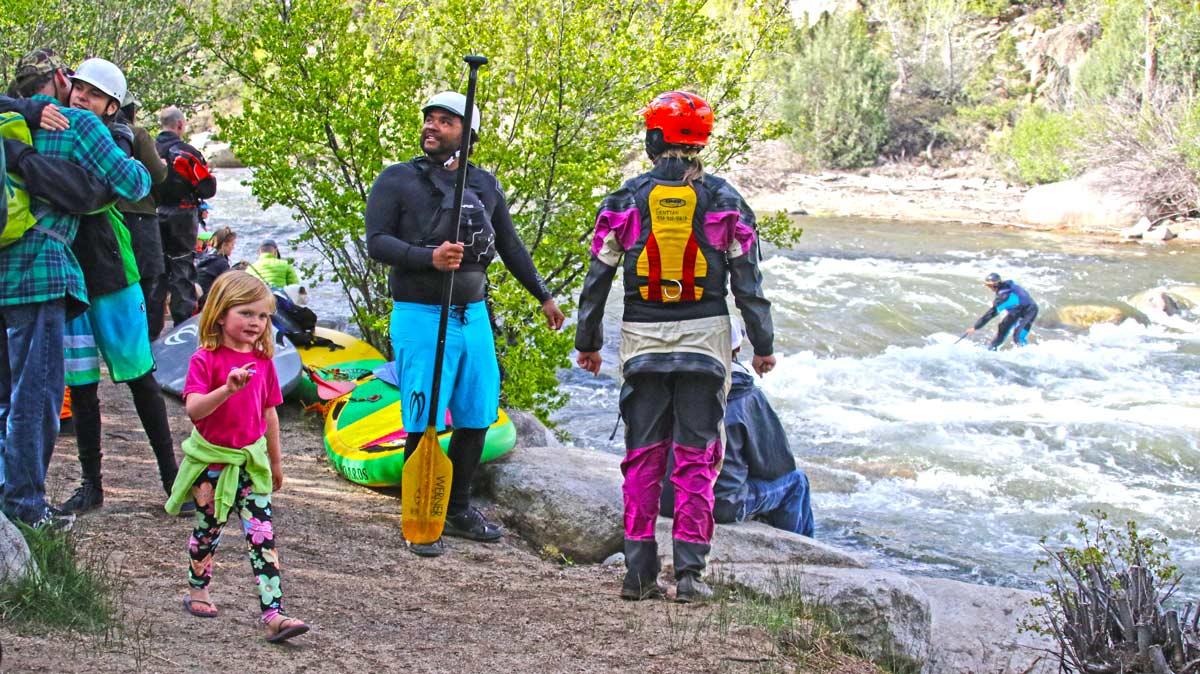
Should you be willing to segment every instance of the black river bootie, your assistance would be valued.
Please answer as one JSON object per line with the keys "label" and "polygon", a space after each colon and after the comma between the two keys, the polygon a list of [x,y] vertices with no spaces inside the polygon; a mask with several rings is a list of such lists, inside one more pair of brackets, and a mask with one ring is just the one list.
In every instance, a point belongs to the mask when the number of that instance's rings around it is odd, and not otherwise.
{"label": "black river bootie", "polygon": [[627,570],[621,590],[621,598],[634,601],[663,598],[667,589],[656,581],[660,570],[656,540],[636,541],[625,539],[625,562]]}
{"label": "black river bootie", "polygon": [[674,539],[673,546],[675,573],[677,581],[675,601],[681,603],[689,603],[711,599],[714,590],[700,579],[706,565],[706,557],[710,550],[710,546],[706,544],[695,543]]}

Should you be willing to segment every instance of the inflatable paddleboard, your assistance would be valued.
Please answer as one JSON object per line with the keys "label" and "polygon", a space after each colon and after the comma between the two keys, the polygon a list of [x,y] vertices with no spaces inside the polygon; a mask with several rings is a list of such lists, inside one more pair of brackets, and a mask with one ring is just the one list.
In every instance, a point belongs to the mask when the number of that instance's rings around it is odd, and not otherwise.
{"label": "inflatable paddleboard", "polygon": [[343,382],[360,380],[371,374],[374,369],[387,362],[383,354],[368,343],[349,334],[317,326],[313,336],[326,339],[334,343],[336,347],[313,345],[296,347],[305,369],[294,394],[305,406],[321,402],[318,393],[317,386],[313,383],[310,372],[328,382]]}
{"label": "inflatable paddleboard", "polygon": [[[329,461],[336,471],[348,480],[362,485],[378,487],[400,485],[403,465],[406,434],[402,426],[399,390],[395,386],[372,375],[360,380],[356,389],[333,402],[326,417],[325,428],[325,444]],[[515,426],[501,408],[497,421],[488,428],[481,461],[490,461],[510,451],[516,444]],[[448,449],[451,432],[447,430],[438,436],[443,452]]]}
{"label": "inflatable paddleboard", "polygon": [[[157,367],[153,375],[162,389],[177,397],[181,396],[186,380],[188,365],[191,357],[198,347],[199,316],[193,316],[152,343],[152,351]],[[283,395],[287,396],[298,385],[302,370],[301,358],[293,345],[286,340],[281,344],[277,332],[273,361]]]}

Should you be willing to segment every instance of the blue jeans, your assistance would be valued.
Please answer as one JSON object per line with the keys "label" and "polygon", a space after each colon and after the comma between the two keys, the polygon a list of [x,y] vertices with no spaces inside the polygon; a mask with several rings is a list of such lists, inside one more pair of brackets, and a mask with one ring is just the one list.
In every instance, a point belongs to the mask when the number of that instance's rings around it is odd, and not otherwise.
{"label": "blue jeans", "polygon": [[758,516],[774,527],[810,537],[813,535],[814,525],[810,502],[810,492],[808,479],[803,472],[796,470],[771,481],[751,478],[747,480],[748,491],[746,500],[740,509],[738,521],[744,521]]}
{"label": "blue jeans", "polygon": [[64,396],[63,345],[65,322],[65,302],[59,299],[49,302],[0,307],[0,448],[0,492],[4,511],[12,518],[32,524],[45,515],[48,505],[45,499],[45,478],[59,428],[59,416]]}

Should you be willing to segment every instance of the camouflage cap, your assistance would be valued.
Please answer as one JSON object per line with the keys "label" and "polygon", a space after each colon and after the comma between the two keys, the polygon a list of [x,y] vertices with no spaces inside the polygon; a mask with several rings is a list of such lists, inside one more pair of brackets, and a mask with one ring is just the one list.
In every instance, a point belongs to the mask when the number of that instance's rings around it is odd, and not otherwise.
{"label": "camouflage cap", "polygon": [[66,68],[62,60],[52,48],[39,48],[23,56],[16,64],[14,80],[17,84],[42,76],[50,74],[57,70]]}

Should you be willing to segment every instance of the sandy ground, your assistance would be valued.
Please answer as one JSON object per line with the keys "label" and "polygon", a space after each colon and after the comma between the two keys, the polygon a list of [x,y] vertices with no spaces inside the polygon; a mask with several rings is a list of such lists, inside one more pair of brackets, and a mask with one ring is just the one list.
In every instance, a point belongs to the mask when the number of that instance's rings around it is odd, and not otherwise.
{"label": "sandy ground", "polygon": [[[286,612],[308,622],[314,631],[285,646],[265,644],[257,619],[257,601],[238,523],[232,522],[216,562],[212,593],[222,615],[212,620],[190,617],[180,607],[186,584],[186,540],[192,520],[165,515],[154,462],[126,389],[103,384],[105,506],[80,518],[76,526],[84,553],[105,555],[126,586],[121,597],[122,627],[110,635],[51,634],[0,624],[4,672],[223,672],[246,671],[317,672],[381,671],[430,672],[725,672],[802,671],[786,661],[765,631],[741,625],[718,607],[689,607],[660,601],[629,603],[617,598],[621,570],[596,566],[564,566],[541,559],[515,536],[493,546],[451,539],[451,552],[436,560],[419,559],[401,547],[398,496],[353,485],[336,476],[326,463],[318,422],[289,404],[281,408],[286,484],[275,500]],[[55,503],[70,495],[78,476],[74,439],[60,437],[47,484]],[[877,672],[866,663],[839,656],[807,671]],[[181,441],[192,428],[178,402],[168,399],[176,438]]]}

